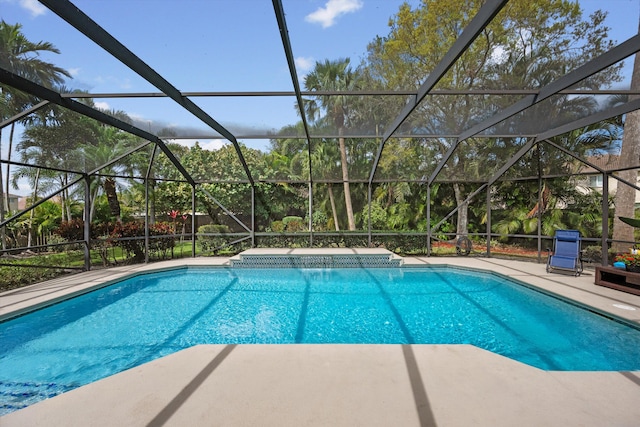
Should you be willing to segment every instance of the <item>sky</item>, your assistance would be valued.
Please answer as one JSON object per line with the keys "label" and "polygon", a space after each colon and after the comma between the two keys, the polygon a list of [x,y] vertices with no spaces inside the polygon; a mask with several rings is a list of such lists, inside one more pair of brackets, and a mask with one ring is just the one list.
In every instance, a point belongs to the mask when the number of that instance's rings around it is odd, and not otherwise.
{"label": "sky", "polygon": [[[192,0],[180,1],[158,0],[76,0],[75,4],[181,91],[294,91],[271,0]],[[378,35],[388,34],[388,18],[396,13],[401,2],[392,0],[283,0],[283,4],[300,82],[317,61],[349,57],[355,67],[366,53],[366,45]],[[61,55],[50,55],[51,61],[68,70],[73,76],[66,86],[96,93],[123,92],[157,92],[159,91],[112,58],[35,0],[0,0],[0,17],[9,23],[22,23],[23,32],[30,41],[46,40],[51,42],[61,51]],[[244,129],[272,131],[299,120],[293,97],[252,98],[192,99],[233,133],[242,135]],[[98,106],[123,110],[155,130],[160,127],[177,125],[206,130],[206,127],[168,100],[120,100],[96,99]],[[213,147],[224,142],[219,140],[210,142]],[[261,143],[246,141],[249,146]]]}
{"label": "sky", "polygon": [[[271,0],[72,0],[74,4],[181,91],[294,91]],[[300,84],[317,61],[349,57],[356,67],[365,56],[367,44],[377,36],[387,36],[389,18],[398,11],[402,0],[282,0]],[[123,65],[35,0],[0,0],[0,18],[10,24],[20,23],[24,35],[31,41],[49,41],[62,53],[41,58],[68,70],[73,77],[65,84],[68,88],[85,90],[95,94],[121,92],[134,93],[159,92],[157,89]],[[192,100],[235,135],[265,133],[299,121],[293,97],[253,97],[215,98],[193,97]],[[168,98],[144,98],[134,99],[94,98],[98,107],[126,111],[139,126],[153,132],[165,127],[184,129],[192,135],[212,134],[206,126]],[[580,0],[587,14],[599,7],[608,11],[607,25],[612,28],[611,37],[619,42],[637,34],[640,0]],[[227,140],[199,138],[200,146],[211,149],[219,148]],[[249,147],[265,149],[269,141],[237,138]],[[7,132],[2,133],[2,157],[6,158]],[[421,0],[408,0],[409,5],[416,6]],[[180,141],[190,146],[195,141]]]}

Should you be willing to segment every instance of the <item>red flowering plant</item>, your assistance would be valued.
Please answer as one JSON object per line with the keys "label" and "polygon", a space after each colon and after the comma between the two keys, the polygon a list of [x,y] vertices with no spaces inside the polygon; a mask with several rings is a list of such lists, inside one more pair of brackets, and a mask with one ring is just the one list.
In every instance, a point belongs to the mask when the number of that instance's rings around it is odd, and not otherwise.
{"label": "red flowering plant", "polygon": [[617,262],[622,262],[626,265],[631,267],[635,267],[640,266],[640,253],[619,253],[614,257],[614,261]]}
{"label": "red flowering plant", "polygon": [[190,214],[182,213],[178,210],[172,210],[166,214],[172,219],[173,227],[173,234],[178,234],[181,225],[180,242],[183,242],[186,226],[187,219],[188,219]]}
{"label": "red flowering plant", "polygon": [[[172,210],[166,214],[172,219],[173,225],[173,232],[175,235],[178,231],[178,224],[180,216],[181,215],[179,210]],[[184,215],[183,217],[183,224],[184,222]]]}

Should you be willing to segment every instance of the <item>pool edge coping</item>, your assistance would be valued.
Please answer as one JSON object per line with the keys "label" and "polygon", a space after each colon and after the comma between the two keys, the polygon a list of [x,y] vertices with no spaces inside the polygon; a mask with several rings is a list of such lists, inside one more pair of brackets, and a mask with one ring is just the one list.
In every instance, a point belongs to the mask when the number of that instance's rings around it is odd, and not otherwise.
{"label": "pool edge coping", "polygon": [[[521,271],[528,267],[534,272],[539,269],[544,270],[544,265],[532,263],[520,264],[514,264],[510,266],[504,266],[500,269],[492,270],[490,267],[496,263],[506,264],[504,263],[512,264],[511,261],[506,262],[502,260],[491,260],[487,263],[483,259],[474,261],[457,258],[446,259],[444,258],[433,258],[427,262],[421,261],[418,263],[406,265],[400,268],[405,268],[410,269],[415,267],[428,268],[446,267],[472,271],[480,270],[487,274],[490,274],[505,278],[544,293],[554,293],[564,300],[569,299],[573,303],[582,304],[584,303],[573,298],[569,298],[561,292],[553,292],[544,287],[533,283],[537,280],[549,282],[557,284],[566,280],[570,289],[575,291],[575,287],[593,281],[593,277],[588,276],[581,280],[577,280],[572,276],[567,276],[555,274],[551,275],[543,273],[537,274]],[[550,387],[552,383],[557,382],[564,391],[559,394],[570,396],[571,401],[575,401],[578,394],[583,395],[583,391],[576,391],[582,387],[589,387],[599,392],[598,385],[603,386],[613,381],[619,381],[620,375],[628,377],[632,376],[638,391],[633,391],[634,395],[640,396],[640,371],[623,372],[613,371],[577,371],[573,372],[555,371],[546,371],[490,352],[473,346],[470,346],[476,349],[487,352],[509,362],[490,362],[487,367],[492,366],[504,375],[510,372],[514,374],[518,372],[528,377],[535,378],[547,378],[547,380],[540,380],[540,384],[546,384],[545,387]],[[147,364],[145,364],[130,371],[125,371],[79,388],[69,393],[65,393],[54,398],[59,403],[53,404],[49,402],[43,405],[37,403],[28,407],[23,410],[15,412],[0,418],[4,422],[9,422],[10,420],[33,419],[32,416],[37,418],[41,414],[47,413],[46,417],[51,416],[51,408],[60,405],[61,411],[67,411],[67,413],[57,415],[63,419],[69,416],[69,411],[78,404],[78,398],[83,402],[87,402],[90,406],[94,406],[96,411],[105,411],[106,409],[100,409],[103,405],[102,401],[103,393],[107,393],[108,389],[104,384],[112,384],[114,380],[123,384],[136,379],[136,372],[145,371],[152,369]],[[187,262],[187,260],[178,260],[177,262],[149,264],[141,266],[131,266],[125,269],[121,269],[111,272],[114,274],[103,275],[101,283],[93,283],[96,279],[90,280],[91,287],[78,290],[79,294],[84,293],[107,286],[112,283],[143,274],[154,273],[160,271],[167,271],[194,268],[222,268],[229,269],[230,267],[219,262],[213,263],[201,259],[197,262]],[[594,284],[590,284],[584,291],[592,294],[595,290],[604,294],[597,297],[614,301],[619,301],[629,296],[631,301],[628,303],[637,306],[640,299],[628,294],[622,292],[600,287],[596,288]],[[424,347],[434,347],[431,345],[407,345],[419,356],[418,361],[421,368],[426,368],[425,361],[421,357],[424,352],[431,353],[431,350],[424,349]],[[169,366],[173,360],[172,355],[167,356],[159,359],[159,365],[150,365],[153,366]],[[295,359],[300,352],[304,353],[304,350],[283,350],[284,354],[288,354]],[[439,347],[445,349],[449,346],[454,353],[460,353],[455,347],[465,346],[463,345],[439,345]],[[376,370],[372,375],[379,375],[383,378],[388,378],[389,372]],[[597,393],[593,395],[593,399],[600,402],[607,401],[605,396],[601,396]],[[241,382],[236,385],[242,390],[245,387],[251,387],[251,383]],[[512,268],[520,273],[512,275],[506,274],[503,270],[507,270]],[[535,403],[531,402],[525,403],[515,403],[515,405],[522,405],[521,409]],[[330,348],[336,347],[345,347],[350,345],[344,344],[338,344],[336,345],[325,345]],[[149,389],[149,393],[151,393],[155,396],[162,393],[161,391]],[[470,369],[464,361],[463,364],[457,369],[466,370]],[[94,398],[88,399],[82,396],[93,396],[97,397],[96,392],[100,393],[101,399]],[[487,391],[495,391],[491,385],[484,385],[481,387],[487,387]],[[440,391],[430,390],[431,396],[440,394]],[[583,410],[592,409],[590,404],[587,401]],[[525,367],[524,369],[517,368],[511,363],[516,363]],[[622,405],[618,410],[629,410],[630,407]],[[489,417],[493,416],[488,407],[485,416]],[[613,416],[614,411],[608,409],[606,412],[609,416]],[[605,315],[618,317],[613,313],[605,311]],[[624,322],[631,323],[638,323],[627,319],[622,318]],[[435,412],[437,416],[443,408],[436,408]],[[480,423],[476,425],[499,425],[487,422],[486,424]],[[384,345],[380,345],[380,352],[385,352]],[[69,298],[61,295],[57,297],[61,300]],[[451,361],[454,367],[461,362]],[[483,365],[479,362],[475,361],[471,365],[475,366],[476,364]],[[426,379],[430,379],[429,375],[421,374]],[[445,369],[451,369],[454,373],[456,370],[449,366]],[[591,305],[585,304],[591,309],[596,308]],[[535,280],[526,280],[526,278],[538,278]],[[202,398],[194,395],[196,401]],[[24,411],[24,414],[13,416],[13,414],[18,414]],[[203,349],[196,352],[208,351],[210,350]],[[190,351],[193,347],[181,351]],[[255,354],[262,354],[257,349]],[[181,368],[176,367],[175,369],[181,372]],[[73,286],[67,286],[68,289],[73,289]],[[467,378],[461,377],[460,380],[467,380]],[[108,425],[98,422],[97,425]],[[518,395],[512,397],[512,399],[517,399]],[[541,402],[545,402],[545,398],[541,398]],[[256,347],[256,345],[247,345],[250,347]],[[517,387],[511,383],[510,387]],[[318,348],[323,345],[314,345]],[[530,414],[535,414],[535,411],[531,411]],[[485,267],[479,267],[481,263]],[[253,354],[254,350],[248,350]],[[207,411],[207,409],[199,409],[203,411]],[[149,364],[156,362],[152,360]],[[469,353],[463,350],[462,353]],[[99,386],[92,386],[99,383]],[[553,393],[552,389],[547,390]],[[10,422],[6,425],[13,425]],[[486,360],[482,356],[481,360]],[[624,381],[629,381],[629,377]],[[89,404],[89,400],[94,403]],[[241,403],[235,403],[237,406]],[[603,411],[602,415],[606,415]],[[103,418],[102,422],[106,422]],[[357,352],[360,350],[353,350]]]}

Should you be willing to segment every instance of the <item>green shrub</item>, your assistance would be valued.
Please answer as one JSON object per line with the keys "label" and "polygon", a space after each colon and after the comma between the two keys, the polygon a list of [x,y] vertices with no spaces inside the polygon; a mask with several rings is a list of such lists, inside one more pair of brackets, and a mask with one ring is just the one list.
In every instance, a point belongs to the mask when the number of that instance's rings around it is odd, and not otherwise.
{"label": "green shrub", "polygon": [[64,269],[71,266],[72,262],[72,257],[67,253],[61,253],[59,254],[39,255],[17,260],[6,260],[2,262],[10,265],[0,266],[0,292],[6,291],[57,277],[69,273]]}
{"label": "green shrub", "polygon": [[288,216],[283,218],[282,222],[284,226],[284,230],[288,232],[292,232],[305,231],[306,229],[304,222],[302,218],[298,216]]}
{"label": "green shrub", "polygon": [[[227,243],[228,237],[225,235],[231,231],[227,225],[213,224],[206,224],[208,225],[203,225],[198,228],[198,243],[203,251],[206,252],[213,251],[223,246]],[[217,236],[205,235],[207,234],[219,234]]]}
{"label": "green shrub", "polygon": [[309,238],[308,234],[289,234],[283,233],[278,235],[262,236],[256,236],[256,247],[269,248],[303,248],[309,246]]}
{"label": "green shrub", "polygon": [[[374,230],[384,230],[387,226],[387,220],[388,218],[387,211],[381,206],[379,202],[374,201],[371,205],[371,228]],[[363,209],[361,214],[363,221],[363,228],[368,230],[369,214],[369,207],[367,204]]]}
{"label": "green shrub", "polygon": [[[145,223],[137,220],[125,223],[117,223],[109,236],[112,245],[119,246],[128,254],[133,256],[134,261],[139,262],[143,261],[145,257]],[[153,253],[163,258],[166,256],[168,250],[174,247],[175,243],[173,225],[165,222],[159,222],[149,226],[150,245],[149,247],[150,253]]]}
{"label": "green shrub", "polygon": [[315,210],[313,213],[312,217],[313,229],[316,231],[323,231],[327,229],[328,219],[328,218],[324,211],[320,210]]}
{"label": "green shrub", "polygon": [[271,223],[270,230],[273,232],[284,232],[284,225],[282,221],[274,221]]}
{"label": "green shrub", "polygon": [[129,222],[125,223],[117,223],[110,235],[110,239],[114,239],[111,244],[121,247],[127,254],[132,254],[135,261],[137,262],[141,262],[145,259],[144,246],[144,235],[145,237],[144,223],[138,222]]}
{"label": "green shrub", "polygon": [[583,261],[590,262],[601,262],[602,258],[601,252],[603,247],[594,245],[595,246],[589,246],[584,248],[582,253],[582,257]]}
{"label": "green shrub", "polygon": [[174,225],[167,222],[159,222],[149,225],[149,233],[150,237],[149,244],[149,251],[157,255],[163,259],[167,256],[169,250],[173,250],[175,243],[175,238],[173,237],[174,231]]}
{"label": "green shrub", "polygon": [[84,221],[80,219],[73,219],[73,220],[62,222],[55,232],[57,234],[67,241],[79,241],[84,239]]}
{"label": "green shrub", "polygon": [[[68,241],[80,241],[84,239],[84,221],[81,219],[75,219],[62,222],[58,228],[53,232]],[[108,223],[91,223],[90,228],[90,235],[91,239],[96,239],[100,237],[105,237],[110,234],[110,230],[114,230],[115,225]]]}
{"label": "green shrub", "polygon": [[65,238],[57,234],[52,234],[47,240],[47,245],[55,245],[50,247],[51,250],[55,252],[64,252],[68,250],[73,250],[72,245],[62,245],[68,242]]}

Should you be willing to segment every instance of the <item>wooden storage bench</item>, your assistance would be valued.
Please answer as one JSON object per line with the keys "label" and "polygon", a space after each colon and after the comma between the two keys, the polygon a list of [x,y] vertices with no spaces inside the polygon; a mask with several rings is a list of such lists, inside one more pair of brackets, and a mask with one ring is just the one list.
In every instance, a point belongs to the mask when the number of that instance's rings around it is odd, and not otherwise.
{"label": "wooden storage bench", "polygon": [[595,283],[596,285],[603,286],[619,290],[637,295],[640,295],[640,273],[632,272],[608,266],[596,266]]}

